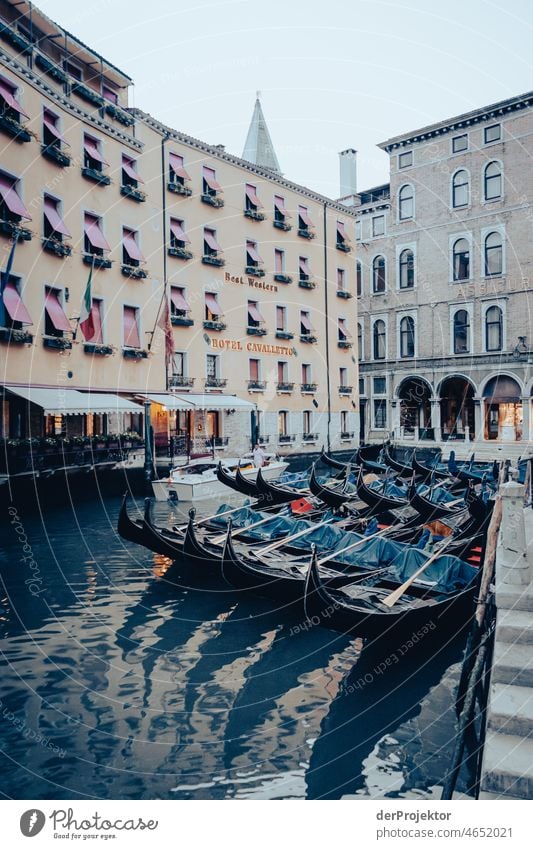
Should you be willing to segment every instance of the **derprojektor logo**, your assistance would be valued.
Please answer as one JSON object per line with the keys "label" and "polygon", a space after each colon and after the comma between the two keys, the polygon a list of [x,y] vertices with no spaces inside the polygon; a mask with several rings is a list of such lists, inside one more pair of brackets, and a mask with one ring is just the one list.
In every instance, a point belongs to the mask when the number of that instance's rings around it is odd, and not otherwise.
{"label": "derprojektor logo", "polygon": [[27,837],[33,837],[40,833],[45,824],[46,818],[44,813],[37,809],[30,809],[23,813],[20,819],[20,829],[23,835]]}

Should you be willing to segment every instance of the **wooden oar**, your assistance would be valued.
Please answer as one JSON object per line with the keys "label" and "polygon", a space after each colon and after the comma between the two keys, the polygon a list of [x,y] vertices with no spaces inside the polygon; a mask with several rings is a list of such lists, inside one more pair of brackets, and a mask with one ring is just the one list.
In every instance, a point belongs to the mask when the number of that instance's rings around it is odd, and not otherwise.
{"label": "wooden oar", "polygon": [[419,576],[424,572],[426,568],[440,556],[454,538],[450,537],[438,551],[434,552],[430,558],[417,570],[413,574],[410,578],[406,580],[403,584],[384,599],[381,602],[391,609],[397,601],[401,598],[406,591]]}
{"label": "wooden oar", "polygon": [[355,548],[365,542],[385,535],[389,532],[398,528],[401,525],[392,525],[367,537],[363,537],[355,542],[337,551],[333,552],[327,556],[317,561],[317,565],[319,566],[335,558],[339,555],[347,551]]}

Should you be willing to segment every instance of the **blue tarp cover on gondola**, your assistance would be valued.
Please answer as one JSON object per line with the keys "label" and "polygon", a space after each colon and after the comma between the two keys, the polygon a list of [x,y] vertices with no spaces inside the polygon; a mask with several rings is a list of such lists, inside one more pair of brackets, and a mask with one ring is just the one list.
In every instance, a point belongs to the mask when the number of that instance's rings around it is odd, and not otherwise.
{"label": "blue tarp cover on gondola", "polygon": [[[478,574],[478,570],[468,564],[453,556],[444,554],[431,563],[420,576],[419,581],[434,582],[433,589],[442,592],[454,592],[471,584]],[[412,576],[428,559],[428,553],[407,546],[391,565],[391,570],[397,578],[402,583]]]}

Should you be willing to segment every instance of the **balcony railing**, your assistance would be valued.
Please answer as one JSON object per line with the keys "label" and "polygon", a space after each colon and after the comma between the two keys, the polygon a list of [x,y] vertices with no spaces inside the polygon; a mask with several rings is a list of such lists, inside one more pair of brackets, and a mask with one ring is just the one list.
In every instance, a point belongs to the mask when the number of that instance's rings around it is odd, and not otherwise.
{"label": "balcony railing", "polygon": [[193,252],[185,247],[173,246],[168,247],[168,255],[177,258],[188,260],[193,258]]}
{"label": "balcony railing", "polygon": [[273,277],[274,281],[279,282],[284,284],[288,284],[292,283],[293,278],[289,275],[284,273],[275,273]]}
{"label": "balcony railing", "polygon": [[224,206],[224,202],[223,198],[218,195],[212,195],[208,193],[203,193],[201,196],[201,201],[216,208],[221,208]]}
{"label": "balcony railing", "polygon": [[303,441],[307,443],[311,442],[315,442],[318,441],[319,437],[319,433],[304,433],[303,436]]}
{"label": "balcony railing", "polygon": [[309,333],[305,334],[300,334],[300,342],[304,343],[313,344],[318,342],[317,337]]}
{"label": "balcony railing", "polygon": [[246,331],[247,335],[251,335],[262,336],[267,334],[267,329],[263,326],[247,326]]}
{"label": "balcony railing", "polygon": [[308,275],[300,276],[298,282],[299,287],[307,289],[316,289],[316,283],[310,279]]}
{"label": "balcony railing", "polygon": [[284,393],[291,393],[294,389],[294,383],[285,381],[278,381],[277,386],[277,391]]}
{"label": "balcony railing", "polygon": [[344,241],[337,241],[336,246],[337,249],[346,253],[348,253],[352,250],[351,245],[348,244]]}
{"label": "balcony railing", "polygon": [[35,438],[17,439],[8,438],[0,441],[0,473],[13,475],[23,473],[77,467],[91,467],[101,463],[120,462],[124,461],[130,452],[143,450],[144,443],[137,434],[123,434],[98,437]]}
{"label": "balcony railing", "polygon": [[0,129],[2,130],[19,142],[30,142],[32,138],[32,135],[20,121],[5,114],[0,114]]}
{"label": "balcony railing", "polygon": [[105,105],[105,99],[97,93],[97,92],[80,82],[76,81],[72,83],[72,92],[76,94],[87,102],[88,102],[102,109]]}
{"label": "balcony railing", "polygon": [[57,81],[64,84],[68,81],[68,74],[60,67],[43,55],[37,52],[34,56],[34,64]]}
{"label": "balcony railing", "polygon": [[106,186],[106,185],[110,185],[111,181],[110,177],[106,174],[99,170],[88,166],[83,166],[81,169],[82,176],[98,184]]}
{"label": "balcony railing", "polygon": [[292,229],[292,226],[284,220],[282,220],[274,218],[272,223],[275,228],[288,232]]}
{"label": "balcony railing", "polygon": [[123,125],[128,127],[133,125],[135,121],[134,117],[116,104],[115,103],[107,102],[105,106],[105,112]]}
{"label": "balcony railing", "polygon": [[194,320],[188,316],[188,313],[183,315],[171,315],[171,325],[176,326],[189,327],[194,325]]}
{"label": "balcony railing", "polygon": [[190,187],[180,183],[172,181],[168,181],[167,186],[168,190],[172,192],[180,195],[186,197],[190,197],[192,194],[192,190]]}
{"label": "balcony railing", "polygon": [[113,354],[114,350],[112,346],[99,343],[85,342],[83,348],[84,352],[91,355],[105,356],[109,356]]}
{"label": "balcony railing", "polygon": [[338,347],[342,349],[348,349],[353,347],[353,343],[352,343],[345,339],[339,339],[337,343]]}
{"label": "balcony railing", "polygon": [[90,265],[94,265],[95,268],[99,268],[106,269],[112,267],[112,261],[108,259],[103,256],[90,253],[83,254],[83,263]]}
{"label": "balcony railing", "polygon": [[42,339],[43,343],[43,347],[51,349],[62,350],[68,350],[72,348],[72,340],[66,337],[62,336],[55,336],[43,335]]}
{"label": "balcony railing", "polygon": [[121,194],[137,202],[146,202],[146,196],[145,192],[134,186],[127,184],[122,184],[120,190]]}
{"label": "balcony railing", "polygon": [[285,434],[279,434],[278,437],[278,441],[280,444],[284,444],[294,442],[296,441],[296,437],[295,435]]}
{"label": "balcony railing", "polygon": [[306,227],[302,228],[299,228],[297,232],[298,232],[298,236],[302,237],[309,240],[314,239],[316,235],[316,233],[312,230]]}
{"label": "balcony railing", "polygon": [[301,386],[301,392],[304,393],[314,393],[317,389],[317,384],[315,383],[302,383]]}
{"label": "balcony railing", "polygon": [[245,273],[248,275],[258,277],[264,277],[266,272],[262,266],[258,265],[246,265],[245,268]]}
{"label": "balcony railing", "polygon": [[41,153],[48,159],[53,161],[62,167],[67,167],[71,165],[71,156],[63,152],[58,145],[52,143],[48,145],[42,144],[41,147]]}
{"label": "balcony railing", "polygon": [[353,386],[349,385],[346,385],[342,384],[344,385],[339,385],[338,390],[339,394],[346,395],[351,395]]}
{"label": "balcony railing", "polygon": [[204,329],[216,331],[221,331],[226,328],[226,324],[219,320],[204,320],[203,325]]}
{"label": "balcony railing", "polygon": [[32,239],[32,234],[30,230],[21,226],[20,221],[2,220],[4,221],[0,221],[0,233],[8,236],[14,240],[21,241],[28,241]]}
{"label": "balcony railing", "polygon": [[52,253],[61,258],[68,257],[72,254],[72,246],[55,238],[43,238],[42,243],[43,250]]}
{"label": "balcony railing", "polygon": [[0,341],[9,343],[10,344],[33,344],[33,335],[22,329],[0,327]]}
{"label": "balcony railing", "polygon": [[225,261],[220,251],[219,253],[205,254],[202,257],[202,263],[205,264],[218,267],[221,267],[225,265]]}
{"label": "balcony railing", "polygon": [[225,378],[214,377],[210,376],[205,378],[205,384],[204,384],[206,388],[224,388],[227,384],[227,379]]}
{"label": "balcony railing", "polygon": [[344,431],[340,433],[340,436],[341,440],[346,441],[354,439],[354,432],[352,432]]}
{"label": "balcony railing", "polygon": [[121,264],[121,270],[122,274],[127,277],[133,279],[147,279],[147,273],[144,269],[139,266],[134,266],[127,264]]}
{"label": "balcony railing", "polygon": [[264,391],[266,388],[266,381],[258,380],[248,380],[248,391]]}
{"label": "balcony railing", "polygon": [[169,377],[169,387],[184,387],[191,388],[194,386],[195,378],[193,377],[187,377],[183,375],[174,374]]}
{"label": "balcony railing", "polygon": [[123,347],[122,352],[124,359],[128,359],[138,361],[142,359],[146,359],[148,356],[148,352],[144,349],[128,347]]}
{"label": "balcony railing", "polygon": [[255,209],[244,209],[244,216],[252,220],[258,221],[262,221],[266,219],[266,215],[263,213]]}
{"label": "balcony railing", "polygon": [[345,299],[349,299],[353,297],[352,293],[351,293],[346,290],[342,289],[337,289],[336,293],[337,297]]}
{"label": "balcony railing", "polygon": [[284,330],[276,330],[276,338],[282,339],[286,339],[288,340],[294,338],[294,333]]}

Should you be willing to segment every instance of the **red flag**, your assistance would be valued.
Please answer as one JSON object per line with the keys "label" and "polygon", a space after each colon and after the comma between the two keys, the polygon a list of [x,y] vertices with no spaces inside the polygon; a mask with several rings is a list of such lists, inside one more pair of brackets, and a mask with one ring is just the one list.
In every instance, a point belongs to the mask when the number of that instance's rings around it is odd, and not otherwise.
{"label": "red flag", "polygon": [[163,303],[157,325],[164,331],[165,337],[165,357],[167,365],[172,362],[174,351],[173,337],[169,306],[166,294],[163,294]]}

